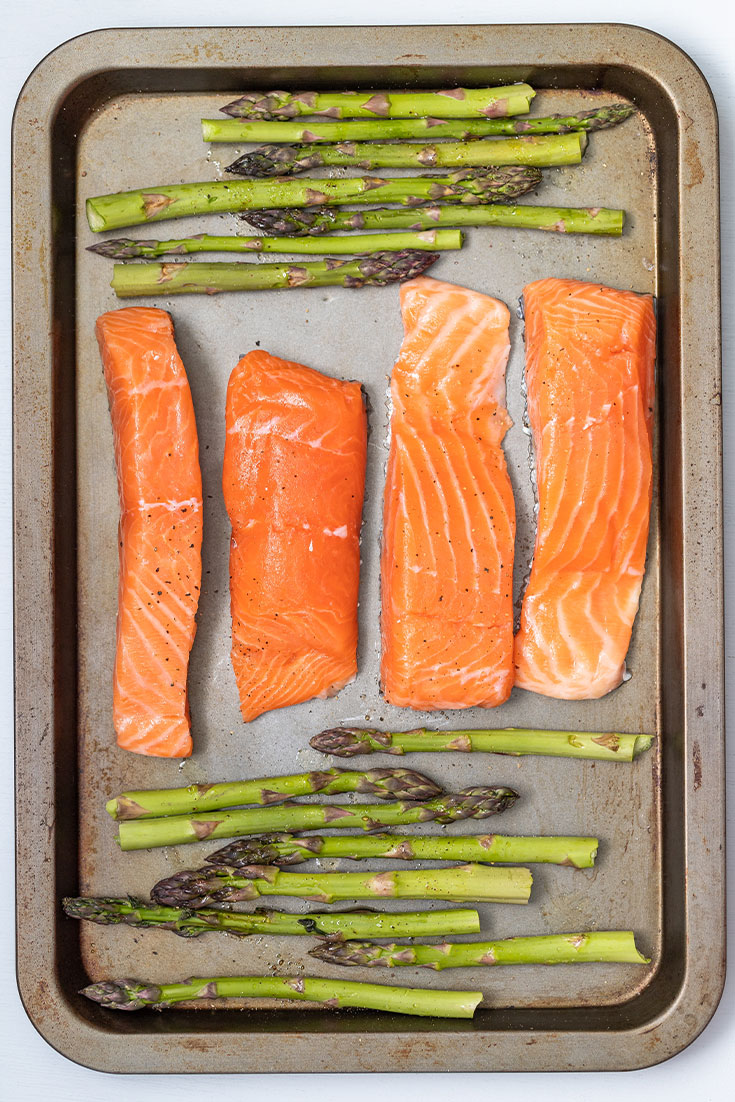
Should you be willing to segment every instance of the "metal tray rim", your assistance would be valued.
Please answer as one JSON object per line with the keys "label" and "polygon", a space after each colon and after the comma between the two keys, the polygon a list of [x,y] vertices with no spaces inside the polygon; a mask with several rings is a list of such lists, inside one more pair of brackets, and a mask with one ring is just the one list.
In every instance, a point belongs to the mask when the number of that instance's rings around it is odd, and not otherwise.
{"label": "metal tray rim", "polygon": [[[682,315],[708,303],[708,332],[680,334],[684,377],[688,364],[699,373],[695,383],[683,384],[682,442],[693,495],[685,497],[685,516],[693,534],[683,542],[692,557],[685,566],[685,622],[690,623],[705,600],[718,626],[703,654],[687,655],[693,669],[707,672],[706,722],[687,693],[685,725],[686,821],[689,919],[720,965],[709,972],[689,956],[678,998],[643,1027],[617,1031],[614,1036],[579,1032],[539,1031],[437,1030],[442,1042],[421,1052],[420,1032],[401,1030],[361,1035],[360,1056],[343,1052],[338,1035],[321,1034],[318,1067],[306,1032],[291,1034],[289,1065],[262,1067],[257,1035],[240,1035],[222,1071],[317,1071],[418,1070],[539,1070],[643,1068],[671,1057],[693,1041],[714,1014],[724,983],[724,787],[721,430],[719,406],[719,242],[718,238],[716,107],[702,73],[679,47],[654,32],[624,24],[563,24],[520,27],[482,26],[392,28],[392,42],[398,46],[421,35],[428,51],[447,44],[448,36],[493,36],[494,54],[506,63],[502,36],[517,32],[542,36],[553,30],[573,29],[580,44],[603,29],[611,61],[639,57],[655,42],[659,57],[658,81],[672,98],[686,81],[692,137],[686,137],[688,158],[703,159],[715,176],[706,194],[698,187],[695,201],[709,205],[712,228],[706,262],[682,290]],[[45,817],[52,810],[55,767],[50,739],[43,741],[54,722],[53,625],[30,622],[23,615],[35,598],[53,609],[52,436],[48,415],[52,399],[52,335],[49,326],[30,326],[21,306],[33,304],[50,320],[52,290],[43,278],[33,287],[28,255],[31,249],[42,270],[50,271],[53,230],[48,219],[29,220],[28,216],[43,209],[44,185],[23,169],[23,133],[49,134],[53,107],[71,85],[111,67],[123,37],[135,53],[129,67],[155,67],[157,43],[174,29],[96,30],[63,43],[38,65],[21,91],[14,120],[14,359],[16,739],[17,816],[20,854],[34,853],[38,871],[54,867],[54,824]],[[165,1059],[156,1050],[156,1037],[134,1032],[110,1034],[81,1017],[67,999],[54,944],[53,916],[46,915],[34,929],[34,967],[28,968],[29,938],[18,932],[18,983],[24,1006],[35,1027],[52,1046],[69,1058],[97,1070],[117,1070],[105,1039],[115,1036],[115,1064],[123,1052],[128,1072],[209,1071],[207,1053],[214,1050],[222,1034],[201,1034],[191,1047],[185,1032],[167,1034]],[[268,34],[269,28],[219,28],[178,28],[185,38],[180,48],[196,66],[194,43],[236,37],[245,56],[249,39]],[[711,394],[710,433],[704,439],[687,418],[687,403]],[[690,904],[706,884],[717,893],[710,911],[719,921],[702,921]],[[715,570],[705,579],[695,569],[707,564],[694,547],[694,534],[707,532]],[[29,418],[30,373],[36,372],[49,404]],[[29,497],[19,471],[31,458],[38,474],[38,494]],[[287,55],[297,44],[300,28],[277,28],[281,47]],[[695,495],[696,472],[706,472],[710,485],[704,497]],[[32,792],[21,786],[32,759],[37,780]],[[30,898],[30,885],[18,882],[19,914]],[[215,68],[234,64],[222,53],[206,59]],[[322,28],[337,37],[358,33],[361,28]],[[594,1035],[596,1052],[582,1061],[582,1048]],[[709,509],[707,529],[698,510],[705,498]],[[36,551],[32,567],[24,556],[31,546]],[[563,1034],[567,1048],[561,1061],[558,1042]],[[695,798],[707,774],[706,797]],[[573,61],[584,63],[584,45]],[[682,208],[690,197],[682,187]]]}

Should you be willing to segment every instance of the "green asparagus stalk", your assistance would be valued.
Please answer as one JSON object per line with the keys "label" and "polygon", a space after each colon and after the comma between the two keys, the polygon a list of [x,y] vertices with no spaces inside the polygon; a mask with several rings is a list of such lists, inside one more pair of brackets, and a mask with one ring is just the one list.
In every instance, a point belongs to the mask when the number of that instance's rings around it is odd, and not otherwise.
{"label": "green asparagus stalk", "polygon": [[444,251],[462,248],[463,236],[460,230],[427,228],[418,232],[365,234],[346,237],[332,237],[325,241],[308,237],[265,237],[230,235],[217,236],[202,234],[187,238],[160,240],[138,240],[127,238],[111,239],[88,247],[88,251],[119,260],[210,252],[242,253],[247,252],[304,254],[355,254],[381,251],[426,250]]}
{"label": "green asparagus stalk", "polygon": [[157,186],[89,198],[85,204],[89,227],[96,232],[180,217],[210,213],[234,212],[278,206],[286,208],[318,205],[385,202],[413,206],[432,200],[456,201],[472,205],[515,198],[537,186],[541,179],[541,170],[526,165],[489,169],[464,169],[441,176],[377,177],[369,176],[339,179],[235,180]]}
{"label": "green asparagus stalk", "polygon": [[480,932],[478,911],[463,908],[394,913],[370,911],[287,913],[270,909],[246,913],[207,909],[193,910],[160,906],[128,898],[68,898],[63,901],[64,912],[71,917],[104,925],[127,925],[138,928],[156,928],[169,930],[182,937],[191,938],[213,930],[243,936],[260,933],[283,935],[312,935],[332,939],[396,938],[422,936],[445,936]]}
{"label": "green asparagus stalk", "polygon": [[370,209],[362,211],[316,207],[308,209],[254,211],[240,216],[263,233],[301,235],[319,235],[339,230],[393,230],[405,228],[418,231],[437,226],[495,226],[558,232],[618,236],[622,234],[625,214],[623,210],[602,208],[570,208],[497,204],[470,207],[458,204],[430,205],[409,209]]}
{"label": "green asparagus stalk", "polygon": [[125,820],[194,813],[251,804],[266,805],[283,802],[288,798],[320,793],[329,795],[347,792],[353,792],[385,799],[425,800],[441,794],[441,788],[422,774],[407,769],[378,769],[363,772],[334,768],[326,770],[241,781],[201,784],[158,790],[127,791],[107,802],[106,809],[113,819]]}
{"label": "green asparagus stalk", "polygon": [[242,155],[225,169],[236,175],[254,177],[281,177],[329,166],[358,166],[364,169],[385,168],[449,168],[522,165],[544,167],[580,164],[587,142],[584,132],[574,132],[567,135],[518,137],[486,141],[444,142],[436,144],[402,143],[386,144],[345,142],[334,145],[265,145]]}
{"label": "green asparagus stalk", "polygon": [[503,787],[469,787],[455,794],[444,794],[427,801],[415,802],[401,801],[390,804],[361,804],[335,805],[288,802],[273,807],[230,810],[199,814],[195,817],[183,815],[158,818],[121,821],[118,828],[118,841],[122,851],[135,850],[281,831],[312,831],[324,826],[374,831],[386,826],[400,826],[431,821],[446,823],[470,818],[483,819],[504,811],[516,801],[519,794],[512,789]]}
{"label": "green asparagus stalk", "polygon": [[211,263],[169,262],[114,265],[111,286],[118,297],[165,296],[188,293],[211,294],[224,292],[340,286],[357,289],[367,286],[381,286],[417,277],[439,258],[438,252],[407,251],[398,252],[381,252],[342,260],[330,258],[298,264],[288,263],[251,264],[239,262],[217,262]]}
{"label": "green asparagus stalk", "polygon": [[184,870],[158,882],[151,891],[151,899],[161,906],[195,908],[237,903],[265,896],[281,896],[303,898],[323,903],[351,900],[396,898],[462,902],[479,900],[506,903],[526,904],[530,896],[533,874],[526,868],[501,868],[480,864],[467,864],[448,868],[425,870],[370,872],[290,873],[268,865],[256,865],[237,868],[212,865],[194,870]]}
{"label": "green asparagus stalk", "polygon": [[220,109],[223,113],[236,118],[289,120],[301,116],[318,116],[335,119],[348,118],[409,118],[437,116],[449,118],[494,117],[526,113],[536,93],[528,84],[520,83],[505,87],[465,89],[461,88],[428,92],[302,92],[296,94],[278,90],[267,93],[249,92]]}
{"label": "green asparagus stalk", "polygon": [[179,983],[159,985],[129,978],[95,983],[83,989],[81,994],[109,1009],[130,1011],[146,1007],[164,1009],[178,1003],[219,998],[270,998],[305,1001],[320,1004],[331,1009],[346,1007],[370,1009],[412,1015],[471,1019],[482,998],[482,992],[430,990],[306,977],[244,976],[240,977],[192,978]]}
{"label": "green asparagus stalk", "polygon": [[375,753],[400,755],[411,752],[486,752],[513,756],[538,755],[629,762],[650,748],[654,736],[613,733],[596,733],[510,728],[485,731],[477,730],[434,731],[419,729],[403,732],[381,732],[376,730],[344,727],[327,730],[311,738],[310,746],[323,753],[347,758]]}
{"label": "green asparagus stalk", "polygon": [[205,142],[247,143],[274,142],[302,143],[354,141],[385,141],[393,139],[420,139],[430,136],[432,140],[447,138],[461,140],[520,134],[566,133],[572,131],[590,132],[615,126],[633,114],[635,109],[632,105],[617,103],[608,106],[568,116],[558,114],[544,117],[522,118],[469,119],[448,121],[438,118],[390,119],[363,119],[339,121],[283,121],[224,119],[202,119],[202,137]]}
{"label": "green asparagus stalk", "polygon": [[517,837],[497,835],[472,836],[418,835],[413,836],[380,834],[369,836],[311,836],[301,837],[285,833],[240,839],[220,849],[206,858],[209,863],[237,868],[243,865],[265,864],[283,866],[298,864],[314,858],[346,858],[354,860],[373,858],[404,860],[431,860],[488,863],[550,863],[581,868],[593,867],[597,852],[599,839],[582,837]]}
{"label": "green asparagus stalk", "polygon": [[647,964],[651,962],[638,951],[632,931],[598,931],[582,933],[522,937],[475,943],[461,943],[394,945],[378,945],[371,943],[323,943],[309,951],[311,956],[337,965],[394,967],[399,966],[418,966],[436,970],[483,965],[501,965],[611,962]]}

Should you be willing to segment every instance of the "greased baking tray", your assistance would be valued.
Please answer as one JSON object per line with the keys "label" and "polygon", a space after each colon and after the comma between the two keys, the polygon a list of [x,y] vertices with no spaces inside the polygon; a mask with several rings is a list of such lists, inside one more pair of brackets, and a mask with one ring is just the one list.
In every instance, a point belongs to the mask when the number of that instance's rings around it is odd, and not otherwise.
{"label": "greased baking tray", "polygon": [[[521,26],[104,30],[72,40],[49,55],[31,75],[18,102],[14,134],[14,257],[16,713],[19,985],[28,1014],[44,1037],[69,1058],[101,1070],[129,1072],[628,1069],[661,1061],[689,1044],[714,1013],[724,978],[724,888],[723,677],[717,116],[707,85],[693,63],[674,45],[649,31],[620,25]],[[504,230],[473,230],[462,254],[444,254],[430,274],[475,287],[507,301],[513,314],[507,400],[515,424],[505,441],[519,515],[516,589],[522,584],[534,540],[527,436],[522,431],[522,325],[514,310],[525,282],[547,275],[576,277],[656,293],[658,310],[657,471],[646,580],[629,658],[633,678],[604,700],[583,703],[554,702],[519,691],[498,710],[426,716],[387,706],[378,693],[379,532],[387,433],[386,386],[401,337],[397,288],[304,290],[154,300],[171,311],[191,383],[200,437],[205,499],[204,581],[190,679],[195,755],[183,765],[128,755],[114,745],[110,704],[117,580],[117,504],[111,428],[92,322],[98,314],[119,305],[108,286],[110,263],[84,250],[93,240],[82,211],[86,196],[140,185],[217,177],[233,150],[201,143],[198,120],[246,88],[421,87],[495,84],[521,79],[542,90],[533,105],[537,113],[628,98],[641,112],[620,128],[594,135],[582,166],[548,171],[538,202],[625,207],[628,227],[622,240]],[[547,759],[422,754],[410,762],[451,788],[492,781],[513,783],[523,797],[494,827],[510,833],[583,833],[601,837],[600,858],[593,871],[537,866],[531,905],[481,907],[485,937],[632,926],[652,965],[383,972],[351,970],[350,978],[482,989],[485,1001],[472,1023],[279,1006],[123,1014],[106,1012],[77,993],[91,979],[123,974],[153,979],[271,970],[336,974],[305,955],[310,939],[205,937],[189,943],[164,933],[82,925],[63,918],[58,901],[66,894],[144,894],[157,878],[201,859],[207,845],[121,855],[103,801],[124,787],[154,787],[314,768],[325,761],[307,747],[310,734],[343,721],[400,729],[428,721],[442,727],[511,725],[658,733],[656,748],[631,766]],[[228,534],[220,486],[226,380],[239,355],[255,346],[365,384],[370,403],[370,439],[360,607],[360,675],[338,696],[266,715],[244,727],[229,661]],[[234,232],[234,216],[178,222],[175,232]]]}

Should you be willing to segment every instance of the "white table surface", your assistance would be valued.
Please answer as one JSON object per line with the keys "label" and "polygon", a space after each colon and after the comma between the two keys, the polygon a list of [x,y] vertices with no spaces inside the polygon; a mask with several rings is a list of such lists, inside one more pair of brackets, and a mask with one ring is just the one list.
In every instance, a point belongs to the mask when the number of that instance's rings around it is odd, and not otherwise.
{"label": "white table surface", "polygon": [[[165,25],[245,25],[479,23],[493,21],[625,22],[646,26],[672,39],[699,64],[711,86],[720,112],[723,177],[722,235],[723,241],[724,364],[726,579],[730,612],[727,634],[727,671],[733,709],[735,667],[733,529],[735,522],[735,393],[732,316],[735,267],[732,172],[735,165],[735,22],[731,0],[613,0],[550,4],[537,0],[523,0],[514,6],[469,0],[376,0],[358,5],[347,0],[272,0],[258,9],[265,18],[252,18],[256,5],[224,0],[209,6],[190,0],[17,0],[0,4],[0,101],[2,113],[2,189],[0,209],[4,261],[0,267],[0,652],[0,838],[0,882],[3,886],[0,932],[0,1096],[10,1099],[70,1101],[113,1090],[141,1096],[151,1091],[166,1102],[216,1095],[221,1102],[241,1097],[244,1091],[268,1091],[281,1102],[333,1102],[349,1095],[351,1102],[377,1098],[389,1102],[409,1094],[430,1102],[447,1096],[473,1102],[504,1088],[525,1102],[564,1100],[617,1100],[621,1091],[633,1099],[712,1102],[731,1097],[735,1049],[735,980],[731,977],[718,1011],[702,1035],[684,1052],[661,1066],[626,1074],[523,1074],[501,1083],[501,1075],[439,1075],[191,1076],[133,1076],[113,1084],[106,1075],[76,1066],[50,1048],[34,1030],[21,1007],[15,984],[13,908],[13,818],[11,530],[11,445],[9,201],[9,137],[13,104],[28,73],[50,50],[71,37],[99,27]],[[733,849],[729,847],[731,936],[733,931]],[[735,785],[735,744],[730,742],[730,796]]]}

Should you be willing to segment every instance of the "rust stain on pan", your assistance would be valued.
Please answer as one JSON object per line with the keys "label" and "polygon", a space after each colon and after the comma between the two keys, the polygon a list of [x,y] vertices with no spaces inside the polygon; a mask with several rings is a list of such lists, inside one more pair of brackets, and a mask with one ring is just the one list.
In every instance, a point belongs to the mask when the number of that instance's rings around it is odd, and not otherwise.
{"label": "rust stain on pan", "polygon": [[693,776],[693,785],[694,791],[698,791],[702,783],[702,754],[699,742],[695,740],[692,750]]}

